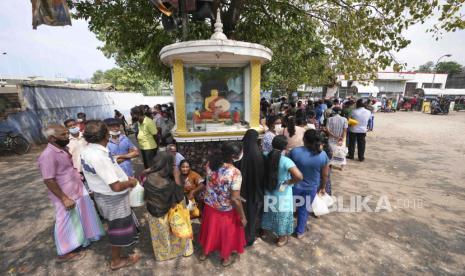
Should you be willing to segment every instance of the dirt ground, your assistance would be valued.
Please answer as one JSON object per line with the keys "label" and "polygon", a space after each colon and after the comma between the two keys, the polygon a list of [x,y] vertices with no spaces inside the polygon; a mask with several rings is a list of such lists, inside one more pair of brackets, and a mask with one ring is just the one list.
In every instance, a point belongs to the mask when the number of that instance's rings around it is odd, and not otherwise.
{"label": "dirt ground", "polygon": [[[223,268],[216,253],[203,263],[198,262],[198,247],[194,256],[157,263],[154,259],[143,208],[137,212],[143,224],[143,230],[139,244],[134,247],[143,255],[141,261],[134,267],[111,273],[117,275],[198,275],[202,273],[228,275],[296,275],[309,274],[332,275],[465,275],[465,113],[454,112],[447,116],[435,116],[418,113],[397,112],[393,114],[376,114],[375,131],[367,136],[366,162],[350,161],[345,171],[335,171],[332,176],[333,194],[344,199],[338,203],[340,211],[316,219],[311,218],[308,223],[309,231],[301,242],[293,237],[287,246],[279,248],[274,245],[271,237],[256,241],[256,245],[245,252],[231,267]],[[72,263],[56,263],[53,237],[54,211],[46,195],[46,189],[39,176],[35,163],[40,148],[25,156],[0,156],[0,274],[69,275],[109,275],[109,246],[106,238],[89,246],[85,259]],[[380,197],[384,207],[392,206],[392,211],[368,212],[366,208],[360,212],[347,212],[352,196],[362,196],[373,211]],[[353,205],[357,210],[357,201],[352,200]]]}

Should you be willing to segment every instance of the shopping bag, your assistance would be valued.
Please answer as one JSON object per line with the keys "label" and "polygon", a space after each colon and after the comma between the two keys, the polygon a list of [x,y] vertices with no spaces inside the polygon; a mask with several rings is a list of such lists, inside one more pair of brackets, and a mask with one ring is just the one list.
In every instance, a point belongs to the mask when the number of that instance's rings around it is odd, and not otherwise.
{"label": "shopping bag", "polygon": [[171,230],[176,237],[182,238],[186,238],[193,239],[193,232],[191,224],[189,211],[181,202],[174,207],[169,210],[168,214],[168,218]]}
{"label": "shopping bag", "polygon": [[348,148],[342,145],[333,145],[332,148],[333,155],[330,161],[330,165],[341,166],[346,165],[346,156],[348,152]]}
{"label": "shopping bag", "polygon": [[130,190],[129,195],[129,202],[131,207],[140,207],[144,205],[144,189],[138,182],[135,187]]}
{"label": "shopping bag", "polygon": [[329,213],[329,211],[328,207],[326,203],[323,199],[319,194],[317,194],[314,199],[312,203],[312,206],[313,212],[316,216],[320,216],[325,215]]}
{"label": "shopping bag", "polygon": [[326,193],[322,196],[322,199],[325,203],[328,208],[330,207],[334,204],[334,200],[331,196]]}

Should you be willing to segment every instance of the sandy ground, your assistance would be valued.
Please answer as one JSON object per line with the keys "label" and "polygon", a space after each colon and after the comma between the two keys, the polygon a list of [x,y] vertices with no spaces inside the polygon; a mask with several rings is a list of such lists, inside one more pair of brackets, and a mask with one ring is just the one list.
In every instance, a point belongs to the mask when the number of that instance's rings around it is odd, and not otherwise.
{"label": "sandy ground", "polygon": [[[253,248],[247,250],[233,266],[223,269],[216,254],[203,263],[198,262],[198,248],[194,256],[158,263],[154,259],[143,208],[138,211],[138,216],[142,218],[143,230],[140,243],[134,248],[142,254],[142,260],[134,267],[118,271],[115,275],[196,275],[203,273],[229,275],[280,275],[289,274],[358,275],[362,274],[393,275],[405,274],[420,275],[465,275],[465,113],[452,113],[447,116],[435,116],[418,113],[399,112],[394,114],[376,114],[375,132],[368,134],[366,162],[350,161],[346,171],[334,171],[332,178],[334,195],[342,197],[344,202],[338,204],[340,209],[349,209],[351,196],[362,196],[371,200],[366,204],[374,211],[380,198],[391,205],[392,211],[369,212],[365,209],[360,212],[335,212],[317,219],[311,218],[308,224],[309,232],[302,241],[292,238],[286,247],[278,248],[272,243],[272,237],[259,240]],[[0,232],[1,236],[0,259],[0,274],[71,275],[108,275],[109,246],[106,238],[90,246],[84,259],[78,262],[61,264],[55,262],[55,251],[53,237],[54,211],[46,196],[46,190],[34,164],[40,149],[36,149],[26,156],[0,156]],[[359,204],[353,200],[355,210]],[[193,226],[198,231],[198,224]]]}

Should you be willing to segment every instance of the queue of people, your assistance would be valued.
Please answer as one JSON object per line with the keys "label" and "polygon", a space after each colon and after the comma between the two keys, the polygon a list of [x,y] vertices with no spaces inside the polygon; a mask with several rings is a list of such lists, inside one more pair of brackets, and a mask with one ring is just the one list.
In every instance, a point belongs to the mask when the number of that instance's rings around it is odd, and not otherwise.
{"label": "queue of people", "polygon": [[[367,128],[349,128],[347,120],[343,115],[345,105],[334,99],[333,103],[317,104],[313,110],[301,102],[292,106],[288,114],[275,114],[276,108],[265,116],[266,129],[261,140],[258,130],[248,129],[241,142],[223,142],[220,155],[209,156],[201,172],[192,171],[190,161],[177,151],[175,141],[164,132],[170,132],[171,115],[160,108],[154,115],[143,106],[134,107],[131,111],[138,147],[134,145],[125,133],[128,128],[121,119],[121,113],[105,120],[85,120],[83,132],[75,119],[66,120],[63,125],[50,125],[44,132],[48,139],[49,144],[39,158],[39,167],[56,211],[55,240],[60,261],[77,260],[85,255],[84,249],[90,242],[99,240],[105,233],[102,223],[106,224],[111,250],[109,254],[111,258],[110,269],[115,270],[135,264],[141,257],[135,254],[124,256],[121,249],[137,243],[140,230],[138,219],[129,203],[129,191],[139,183],[135,177],[132,160],[141,156],[145,169],[140,178],[145,191],[145,201],[154,256],[157,261],[192,255],[194,251],[193,241],[197,239],[201,248],[200,261],[207,259],[211,252],[219,252],[223,266],[234,264],[235,256],[244,252],[246,247],[253,246],[257,239],[266,236],[275,237],[277,246],[285,246],[293,234],[299,240],[308,232],[309,206],[317,195],[331,194],[331,167],[334,148],[344,146],[348,131],[349,135],[349,159],[353,153],[350,146],[356,142],[359,150],[359,160],[363,162],[364,138],[363,131]],[[197,238],[190,234],[180,234],[173,229],[172,213],[178,214],[178,218],[187,213],[180,225],[185,227],[186,233],[192,233],[191,220],[200,216],[201,226]],[[361,124],[367,124],[370,112],[363,108],[363,102],[357,101],[356,108],[350,111],[350,116]],[[296,197],[301,198],[303,204],[296,206]],[[161,119],[162,123],[158,126],[156,121]]]}

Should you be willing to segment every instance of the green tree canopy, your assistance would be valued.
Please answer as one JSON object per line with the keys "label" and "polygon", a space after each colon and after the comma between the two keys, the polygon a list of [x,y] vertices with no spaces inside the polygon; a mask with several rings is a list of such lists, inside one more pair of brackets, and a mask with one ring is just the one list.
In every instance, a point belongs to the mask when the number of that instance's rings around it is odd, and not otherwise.
{"label": "green tree canopy", "polygon": [[438,73],[446,73],[450,75],[458,74],[462,72],[462,65],[454,61],[447,61],[443,62],[439,62],[436,68]]}
{"label": "green tree canopy", "polygon": [[119,68],[113,68],[106,71],[97,70],[93,75],[92,80],[93,83],[111,83],[116,90],[124,91],[137,92],[141,92],[147,95],[160,95],[164,86],[167,86],[167,83],[161,80],[157,77],[149,74],[146,74],[144,70],[125,69]]}
{"label": "green tree canopy", "polygon": [[[447,0],[445,5],[440,5],[438,0],[311,0],[262,0],[258,1],[232,0],[213,0],[213,7],[218,7],[221,1],[221,16],[224,26],[224,31],[228,38],[263,44],[274,51],[273,61],[262,69],[264,88],[295,90],[298,85],[304,83],[319,85],[328,83],[336,72],[355,76],[366,75],[394,64],[395,69],[400,69],[402,64],[396,64],[393,53],[407,46],[411,42],[401,35],[410,25],[424,21],[436,13],[440,14],[439,22],[430,30],[439,36],[442,31],[452,31],[465,28],[465,24],[459,10],[463,5],[463,0]],[[158,54],[162,47],[180,40],[181,31],[167,32],[161,26],[161,13],[147,0],[82,0],[76,2],[68,1],[74,9],[74,17],[88,19],[90,28],[105,45],[101,48],[107,56],[114,57],[119,66],[152,72],[165,80],[169,80],[169,69],[160,62]],[[202,22],[190,21],[188,39],[208,39],[212,32],[214,22],[207,20]]]}
{"label": "green tree canopy", "polygon": [[427,73],[431,73],[434,72],[434,63],[433,61],[429,61],[424,64],[419,66],[419,67],[415,72]]}

